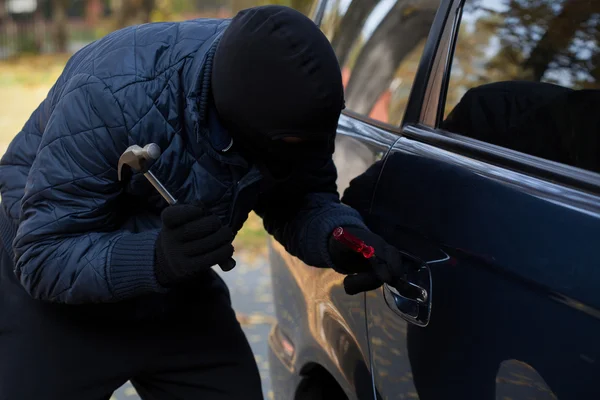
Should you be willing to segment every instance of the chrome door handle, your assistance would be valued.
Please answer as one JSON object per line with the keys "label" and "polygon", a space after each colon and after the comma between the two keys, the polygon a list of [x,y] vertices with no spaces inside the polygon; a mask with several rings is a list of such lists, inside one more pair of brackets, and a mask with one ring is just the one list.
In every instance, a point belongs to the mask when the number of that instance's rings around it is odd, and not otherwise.
{"label": "chrome door handle", "polygon": [[384,283],[384,296],[387,304],[394,312],[409,322],[418,326],[423,327],[428,325],[431,313],[432,297],[432,285],[431,272],[427,264],[421,262],[421,266],[407,274],[406,279],[401,280],[393,286]]}
{"label": "chrome door handle", "polygon": [[388,284],[388,288],[393,294],[407,298],[421,304],[426,303],[429,296],[426,289],[410,281],[402,282],[404,295],[402,295],[396,287],[390,286]]}

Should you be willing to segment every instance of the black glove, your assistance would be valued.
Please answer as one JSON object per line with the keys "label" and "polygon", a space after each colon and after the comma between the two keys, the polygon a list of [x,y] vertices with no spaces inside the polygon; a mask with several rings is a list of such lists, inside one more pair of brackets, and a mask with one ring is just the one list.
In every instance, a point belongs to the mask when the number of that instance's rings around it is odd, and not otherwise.
{"label": "black glove", "polygon": [[332,237],[329,242],[329,254],[334,264],[334,268],[337,272],[348,275],[344,280],[344,287],[347,294],[352,295],[376,289],[385,283],[393,285],[396,280],[404,277],[403,259],[401,252],[389,244],[379,236],[364,228],[350,227],[344,227],[343,229],[375,249],[375,255],[368,260]]}
{"label": "black glove", "polygon": [[[228,226],[224,226],[216,215],[210,213],[202,207],[187,205],[174,205],[166,208],[161,215],[163,226],[156,242],[155,252],[156,256],[155,267],[155,273],[159,284],[165,287],[192,279],[215,265],[220,264],[224,270],[233,268],[235,263],[231,258],[234,251],[232,243],[234,236],[232,231]],[[223,268],[224,264],[229,267]]]}

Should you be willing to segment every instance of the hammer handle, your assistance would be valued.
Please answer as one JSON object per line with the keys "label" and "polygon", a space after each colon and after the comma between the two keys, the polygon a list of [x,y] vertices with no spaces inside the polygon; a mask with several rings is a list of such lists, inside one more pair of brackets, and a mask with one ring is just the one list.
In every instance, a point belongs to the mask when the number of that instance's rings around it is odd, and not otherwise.
{"label": "hammer handle", "polygon": [[[169,205],[173,205],[178,202],[162,184],[153,174],[153,173],[149,171],[144,174],[148,181],[152,184],[168,203]],[[236,261],[232,258],[223,263],[219,264],[220,268],[225,272],[232,270],[236,265]]]}
{"label": "hammer handle", "polygon": [[177,203],[177,201],[170,193],[154,175],[152,172],[149,171],[144,174],[145,176],[148,180],[156,189],[163,197],[168,203],[169,205],[173,205]]}

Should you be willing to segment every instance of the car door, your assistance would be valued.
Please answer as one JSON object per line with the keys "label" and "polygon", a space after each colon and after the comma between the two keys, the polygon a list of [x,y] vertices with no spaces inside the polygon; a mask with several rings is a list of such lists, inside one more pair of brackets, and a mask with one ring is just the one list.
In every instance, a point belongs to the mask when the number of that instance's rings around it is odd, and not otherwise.
{"label": "car door", "polygon": [[[412,8],[409,1],[371,0],[354,0],[342,2],[332,0],[323,4],[323,8],[316,19],[322,30],[331,42],[341,67],[345,91],[346,108],[339,122],[334,161],[338,169],[338,192],[343,193],[353,179],[360,175],[385,155],[399,137],[398,127],[404,114],[422,53],[440,1],[430,0],[421,8]],[[338,328],[330,336],[331,353],[350,369],[341,374],[350,377],[357,363],[352,358],[353,351],[344,350],[344,342],[346,348],[354,348],[353,339],[348,347],[346,337],[358,338],[359,348],[367,350],[364,366],[370,368],[367,339],[365,309],[356,308],[358,298],[365,307],[365,295],[347,296],[342,287],[343,276],[331,271],[317,273],[311,280],[317,288],[334,288],[326,292],[317,292],[309,297],[317,299],[327,299],[344,319],[351,322],[353,332]],[[373,397],[370,369],[361,369],[368,374],[371,385],[367,394],[364,390],[356,390],[351,398],[368,399]],[[373,186],[365,189],[361,194],[363,198],[371,199],[376,181]],[[360,314],[349,316],[348,310],[361,310]],[[358,327],[359,320],[365,323],[365,329]]]}
{"label": "car door", "polygon": [[550,1],[458,0],[442,2],[424,52],[402,126],[401,136],[386,159],[375,166],[379,182],[366,217],[370,226],[406,254],[409,282],[367,293],[366,303],[374,389],[378,399],[600,399],[600,290],[600,162],[598,100],[598,1]]}
{"label": "car door", "polygon": [[[283,337],[294,355],[282,360],[287,367],[309,380],[316,370],[319,375],[323,369],[335,380],[350,399],[373,400],[365,310],[365,295],[348,296],[343,289],[344,276],[331,269],[321,269],[306,265],[285,251],[283,247],[272,239],[270,245],[270,262],[277,319],[276,335]],[[356,107],[350,102],[348,109],[340,118],[333,157],[338,173],[337,186],[340,193],[344,192],[351,180],[360,175],[387,154],[398,137],[398,132],[387,129],[382,122],[401,114],[395,112],[367,121],[356,113]],[[372,6],[358,1],[359,5],[334,1],[317,1],[313,6],[312,17],[331,41],[339,41],[343,36],[343,45],[333,45],[340,61],[346,52],[357,46],[362,47],[364,30],[357,29],[346,21],[340,24],[347,12],[357,15],[364,23],[378,3],[385,3],[385,0],[372,1]],[[353,63],[345,63],[344,83],[347,87]],[[387,101],[388,93],[382,89],[383,96],[378,96],[374,101]],[[290,389],[278,395],[287,398],[295,398]],[[285,388],[292,386],[286,383],[276,385]],[[407,90],[403,95],[406,101],[408,94]],[[372,191],[364,194],[371,198]],[[287,374],[280,379],[289,379]]]}

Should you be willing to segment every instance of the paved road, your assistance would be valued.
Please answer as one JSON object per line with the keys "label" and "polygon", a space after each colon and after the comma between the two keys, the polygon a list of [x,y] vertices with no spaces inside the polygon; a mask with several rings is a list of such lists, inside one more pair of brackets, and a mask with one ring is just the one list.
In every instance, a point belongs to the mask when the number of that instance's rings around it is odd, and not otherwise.
{"label": "paved road", "polygon": [[[270,276],[267,260],[262,256],[251,256],[244,254],[236,255],[238,265],[233,271],[220,274],[227,283],[230,289],[233,305],[254,352],[261,374],[265,399],[272,399],[270,380],[268,372],[267,339],[273,320],[274,311],[273,306]],[[136,400],[140,399],[131,384],[128,383],[115,392],[111,400]]]}

